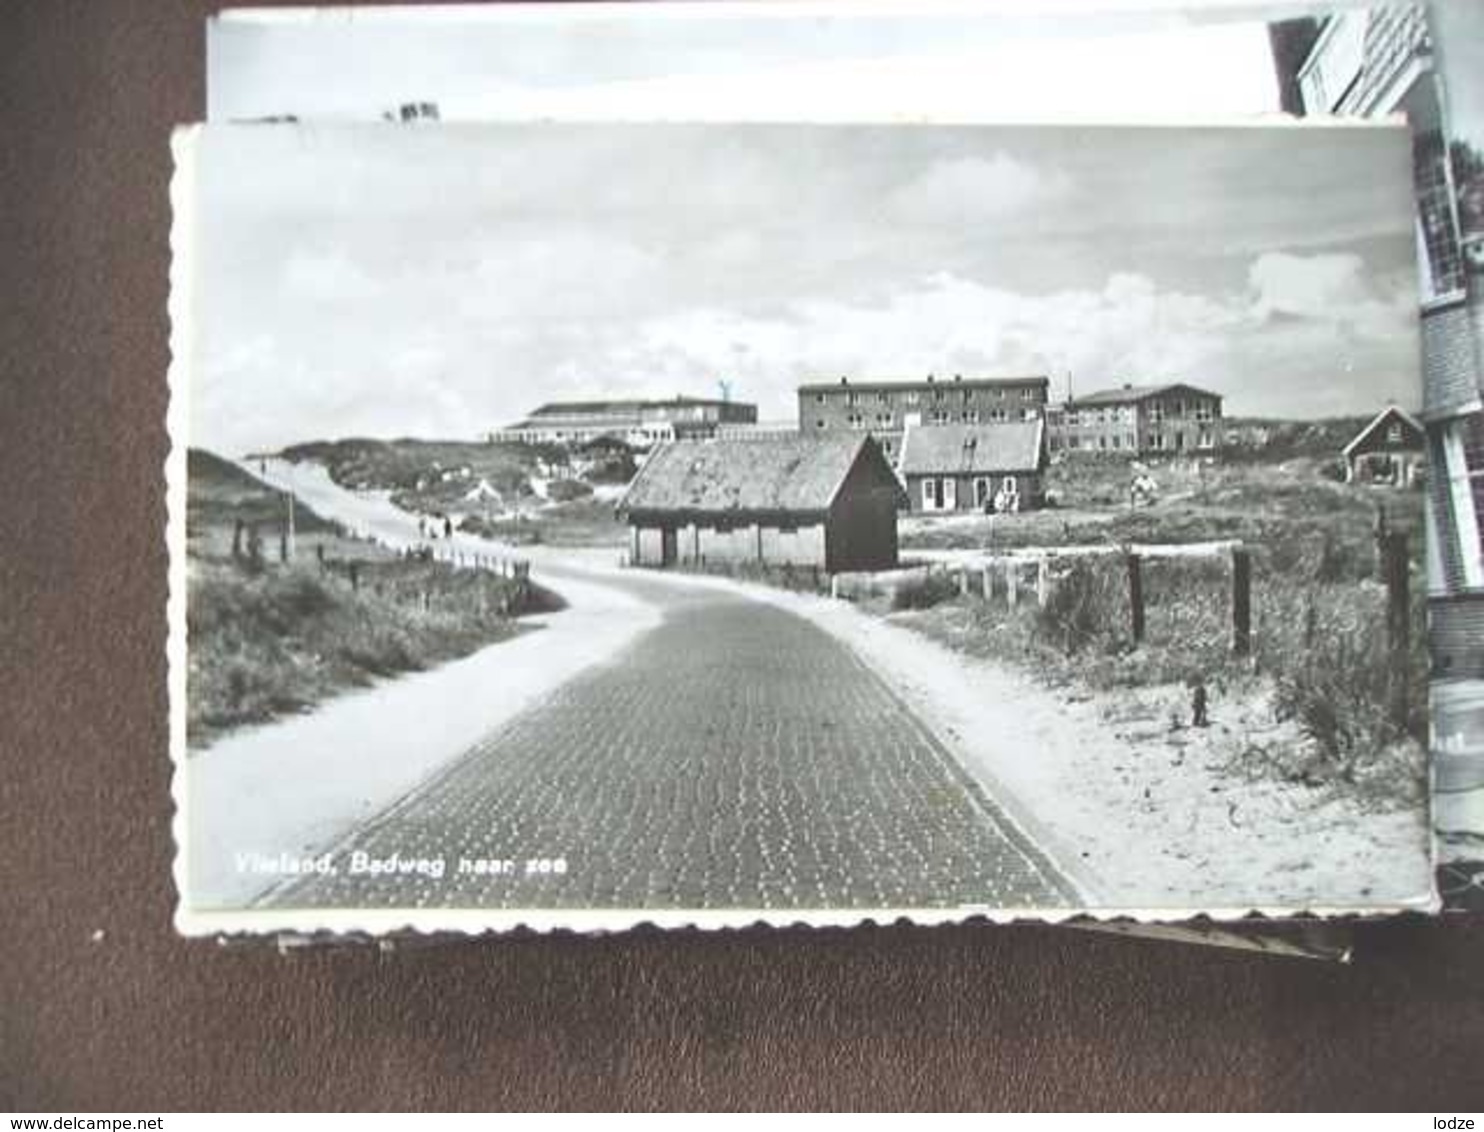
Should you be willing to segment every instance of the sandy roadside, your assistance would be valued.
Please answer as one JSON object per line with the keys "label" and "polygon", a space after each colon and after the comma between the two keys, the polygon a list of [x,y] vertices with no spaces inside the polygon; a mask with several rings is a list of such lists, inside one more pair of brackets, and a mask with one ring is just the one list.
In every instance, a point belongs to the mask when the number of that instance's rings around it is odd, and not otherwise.
{"label": "sandy roadside", "polygon": [[848,603],[715,578],[690,578],[692,584],[744,588],[750,596],[806,617],[846,642],[912,706],[992,796],[1083,892],[1091,910],[1149,918],[1185,918],[1199,911],[1230,919],[1255,910],[1270,914],[1357,912],[1370,914],[1432,907],[1432,867],[1427,816],[1420,806],[1373,812],[1320,787],[1236,776],[1225,770],[1234,743],[1296,743],[1297,733],[1261,720],[1249,705],[1220,705],[1209,730],[1171,729],[1171,714],[1187,710],[1182,689],[1151,690],[1132,697],[1073,697],[1051,690],[1007,666],[963,655],[904,627],[863,612]]}

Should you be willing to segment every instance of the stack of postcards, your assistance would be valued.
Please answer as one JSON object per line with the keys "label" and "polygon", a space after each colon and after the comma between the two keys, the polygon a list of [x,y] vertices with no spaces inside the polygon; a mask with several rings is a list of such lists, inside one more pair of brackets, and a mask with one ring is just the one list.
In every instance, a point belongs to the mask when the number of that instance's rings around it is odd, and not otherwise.
{"label": "stack of postcards", "polygon": [[1354,919],[1484,907],[1484,403],[1484,7],[1462,0],[1432,6],[1280,3],[1202,6],[689,3],[227,11],[209,25],[209,121],[176,134],[171,309],[170,674],[180,931],[327,938],[517,929],[1044,921],[1341,956]]}

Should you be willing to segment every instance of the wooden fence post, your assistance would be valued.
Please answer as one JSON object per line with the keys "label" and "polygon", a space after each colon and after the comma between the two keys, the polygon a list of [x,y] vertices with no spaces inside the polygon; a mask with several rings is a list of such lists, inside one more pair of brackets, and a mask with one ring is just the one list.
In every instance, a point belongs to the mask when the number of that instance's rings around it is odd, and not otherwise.
{"label": "wooden fence post", "polygon": [[960,594],[964,596],[968,595],[970,589],[969,572],[967,565],[960,570],[958,577],[958,583]]}
{"label": "wooden fence post", "polygon": [[1038,560],[1037,577],[1037,597],[1038,607],[1044,609],[1048,604],[1050,593],[1050,580],[1049,559],[1044,555]]}
{"label": "wooden fence post", "polygon": [[1235,655],[1246,656],[1251,653],[1251,556],[1249,551],[1242,547],[1234,547],[1231,553],[1232,575],[1232,650]]}
{"label": "wooden fence post", "polygon": [[1394,724],[1401,729],[1406,726],[1409,714],[1409,657],[1411,638],[1410,566],[1407,534],[1397,531],[1385,531],[1381,537],[1384,580],[1387,592],[1387,632],[1392,682],[1391,716]]}
{"label": "wooden fence post", "polygon": [[981,578],[982,594],[983,599],[987,602],[991,600],[993,595],[993,590],[992,579],[993,575],[992,568],[989,562],[986,562],[983,569]]}
{"label": "wooden fence post", "polygon": [[1005,569],[1008,607],[1012,609],[1016,608],[1018,604],[1018,563],[1013,557],[1005,559]]}
{"label": "wooden fence post", "polygon": [[1131,623],[1131,633],[1134,644],[1138,645],[1143,642],[1145,634],[1145,609],[1142,573],[1142,561],[1139,555],[1129,552],[1126,557]]}

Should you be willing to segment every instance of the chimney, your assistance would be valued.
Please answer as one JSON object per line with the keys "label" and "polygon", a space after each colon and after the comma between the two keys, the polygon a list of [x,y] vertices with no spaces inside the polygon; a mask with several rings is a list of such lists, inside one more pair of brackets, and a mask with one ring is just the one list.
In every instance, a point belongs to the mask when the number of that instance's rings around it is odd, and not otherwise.
{"label": "chimney", "polygon": [[954,374],[954,382],[962,382],[962,374]]}
{"label": "chimney", "polygon": [[840,378],[840,383],[843,387],[848,384],[848,379],[845,375]]}
{"label": "chimney", "polygon": [[932,383],[936,380],[934,374],[929,373],[926,379],[928,383]]}

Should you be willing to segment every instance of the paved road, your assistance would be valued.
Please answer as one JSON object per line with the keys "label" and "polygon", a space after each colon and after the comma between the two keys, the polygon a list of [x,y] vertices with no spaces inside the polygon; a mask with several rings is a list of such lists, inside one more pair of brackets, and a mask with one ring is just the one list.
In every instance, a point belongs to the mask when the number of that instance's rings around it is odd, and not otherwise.
{"label": "paved road", "polygon": [[[1016,832],[900,699],[843,644],[803,617],[726,592],[695,588],[637,574],[616,584],[664,601],[665,620],[608,663],[588,670],[498,731],[334,848],[338,872],[274,890],[263,903],[274,906],[771,908],[1070,904],[1071,892],[1049,863]],[[445,875],[351,875],[357,852],[371,860],[443,858]],[[461,860],[513,862],[514,873],[460,871]],[[563,859],[564,874],[526,874],[528,859]]]}

